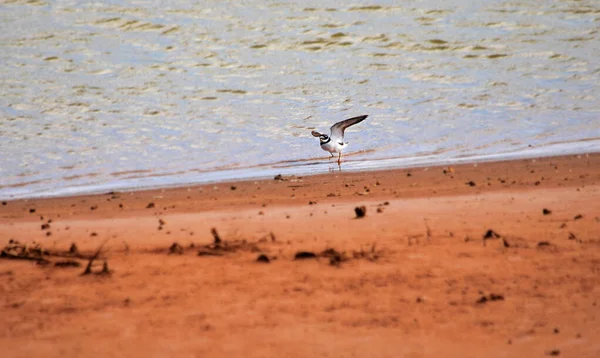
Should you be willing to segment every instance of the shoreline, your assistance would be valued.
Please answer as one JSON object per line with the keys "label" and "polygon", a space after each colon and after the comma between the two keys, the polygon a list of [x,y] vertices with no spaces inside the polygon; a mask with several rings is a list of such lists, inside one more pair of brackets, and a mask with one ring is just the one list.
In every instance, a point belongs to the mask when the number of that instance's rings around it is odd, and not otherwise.
{"label": "shoreline", "polygon": [[[530,356],[551,355],[591,357],[600,354],[597,329],[600,280],[600,153],[362,172],[318,174],[147,190],[52,198],[11,200],[0,205],[0,245],[6,249],[11,239],[27,245],[28,255],[34,255],[38,244],[46,265],[33,256],[26,259],[0,259],[0,340],[11,357],[43,356],[120,356],[175,355],[230,356],[374,356],[395,355],[460,357],[490,355]],[[90,255],[104,245],[91,275],[82,275]],[[80,263],[78,267],[55,266],[66,259]],[[365,207],[366,216],[357,218],[356,207]],[[315,254],[307,259],[295,259],[300,252]],[[263,254],[269,263],[256,260]],[[102,273],[104,261],[110,274]],[[75,243],[78,255],[69,251]],[[221,241],[217,244],[213,227]]]}
{"label": "shoreline", "polygon": [[336,168],[330,169],[328,173],[322,172],[311,174],[296,174],[284,175],[278,172],[274,175],[237,179],[227,179],[211,181],[186,183],[168,185],[133,187],[128,187],[123,189],[111,190],[95,190],[88,192],[75,192],[71,194],[47,194],[39,196],[23,197],[10,197],[0,198],[0,201],[12,202],[17,201],[44,200],[50,200],[64,198],[71,198],[104,195],[108,193],[119,193],[126,194],[140,192],[145,192],[168,191],[192,188],[198,188],[212,186],[221,184],[226,185],[231,184],[269,181],[274,177],[278,175],[289,178],[307,178],[315,176],[325,176],[333,174],[350,175],[371,173],[375,175],[378,173],[407,171],[414,170],[434,170],[460,166],[495,164],[532,161],[575,157],[578,158],[594,156],[600,156],[600,151],[594,152],[586,152],[571,154],[550,155],[512,159],[483,157],[454,158],[448,161],[440,161],[430,165],[426,164],[419,164],[396,167],[377,169],[353,169],[347,170]]}
{"label": "shoreline", "polygon": [[[276,175],[299,176],[321,175],[327,172],[323,169],[318,169],[318,173],[310,173],[308,169],[300,170],[300,166],[278,168],[276,164],[282,164],[287,162],[261,164],[249,167],[202,171],[198,170],[184,170],[181,174],[186,175],[191,173],[208,175],[217,179],[204,179],[200,181],[192,179],[186,179],[169,183],[148,184],[163,176],[172,177],[173,173],[161,173],[154,176],[133,178],[138,181],[138,185],[126,184],[99,184],[77,185],[44,192],[37,191],[12,194],[5,196],[0,196],[0,200],[18,200],[52,198],[71,196],[96,195],[111,191],[128,192],[167,189],[244,181],[265,180]],[[592,155],[600,153],[597,148],[578,147],[567,150],[563,149],[560,153],[553,152],[535,151],[539,148],[533,148],[528,151],[508,152],[497,155],[486,155],[448,158],[444,159],[427,160],[422,157],[390,158],[382,158],[372,161],[346,162],[345,167],[350,166],[350,169],[343,169],[347,173],[409,169],[425,167],[439,167],[453,165],[501,162],[579,155]],[[238,176],[242,172],[263,167],[263,175],[243,174],[241,179],[233,178],[236,174],[223,174],[227,172],[235,172]],[[23,184],[6,185],[5,188],[21,187]],[[582,142],[593,142],[598,140],[593,138]],[[363,152],[349,153],[350,157]],[[553,146],[559,146],[565,143],[554,143]],[[323,166],[326,162],[316,164]],[[312,158],[318,161],[323,158]],[[336,168],[334,164],[329,170]]]}

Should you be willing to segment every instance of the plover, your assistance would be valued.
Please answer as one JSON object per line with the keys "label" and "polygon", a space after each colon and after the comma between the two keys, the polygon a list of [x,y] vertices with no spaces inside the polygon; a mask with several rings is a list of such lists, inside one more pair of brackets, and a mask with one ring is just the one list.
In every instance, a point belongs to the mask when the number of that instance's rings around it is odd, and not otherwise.
{"label": "plover", "polygon": [[311,133],[314,137],[319,137],[320,141],[320,145],[323,150],[330,152],[331,157],[335,157],[333,153],[338,153],[338,165],[341,164],[341,158],[342,152],[346,147],[348,143],[344,141],[344,131],[345,129],[362,121],[368,117],[368,115],[363,115],[341,121],[330,127],[330,135],[323,134],[313,130]]}

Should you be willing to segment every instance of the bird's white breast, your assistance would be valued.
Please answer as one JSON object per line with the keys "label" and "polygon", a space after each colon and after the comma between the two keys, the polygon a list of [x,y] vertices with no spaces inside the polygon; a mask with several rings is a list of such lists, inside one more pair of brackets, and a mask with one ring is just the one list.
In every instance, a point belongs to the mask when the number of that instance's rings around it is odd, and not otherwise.
{"label": "bird's white breast", "polygon": [[347,144],[341,145],[337,142],[333,140],[329,142],[321,145],[321,148],[326,151],[333,153],[338,153],[340,152],[347,147]]}

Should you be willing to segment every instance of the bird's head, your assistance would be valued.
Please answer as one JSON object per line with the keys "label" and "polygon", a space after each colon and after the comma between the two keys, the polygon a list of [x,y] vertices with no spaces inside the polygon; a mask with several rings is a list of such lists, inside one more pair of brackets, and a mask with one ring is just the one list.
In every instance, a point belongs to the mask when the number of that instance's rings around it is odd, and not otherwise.
{"label": "bird's head", "polygon": [[322,134],[316,131],[312,131],[311,134],[315,137],[319,137],[321,143],[327,142],[329,140],[329,136],[325,134]]}

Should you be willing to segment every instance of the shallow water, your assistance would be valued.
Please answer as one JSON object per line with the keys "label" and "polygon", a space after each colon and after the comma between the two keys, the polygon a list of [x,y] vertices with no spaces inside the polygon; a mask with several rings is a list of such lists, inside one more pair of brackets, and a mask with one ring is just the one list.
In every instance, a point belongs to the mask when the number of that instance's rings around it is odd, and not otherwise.
{"label": "shallow water", "polygon": [[343,170],[359,170],[476,159],[505,158],[600,151],[600,2],[593,0],[569,1],[402,1],[372,1],[341,5],[336,1],[320,1],[313,4],[267,1],[115,1],[97,2],[6,1],[0,7],[0,197],[9,198],[54,195],[172,185],[285,174],[319,173],[338,168],[309,133],[313,128],[324,131],[336,121],[359,114],[370,114],[366,121],[346,131],[350,147]]}

